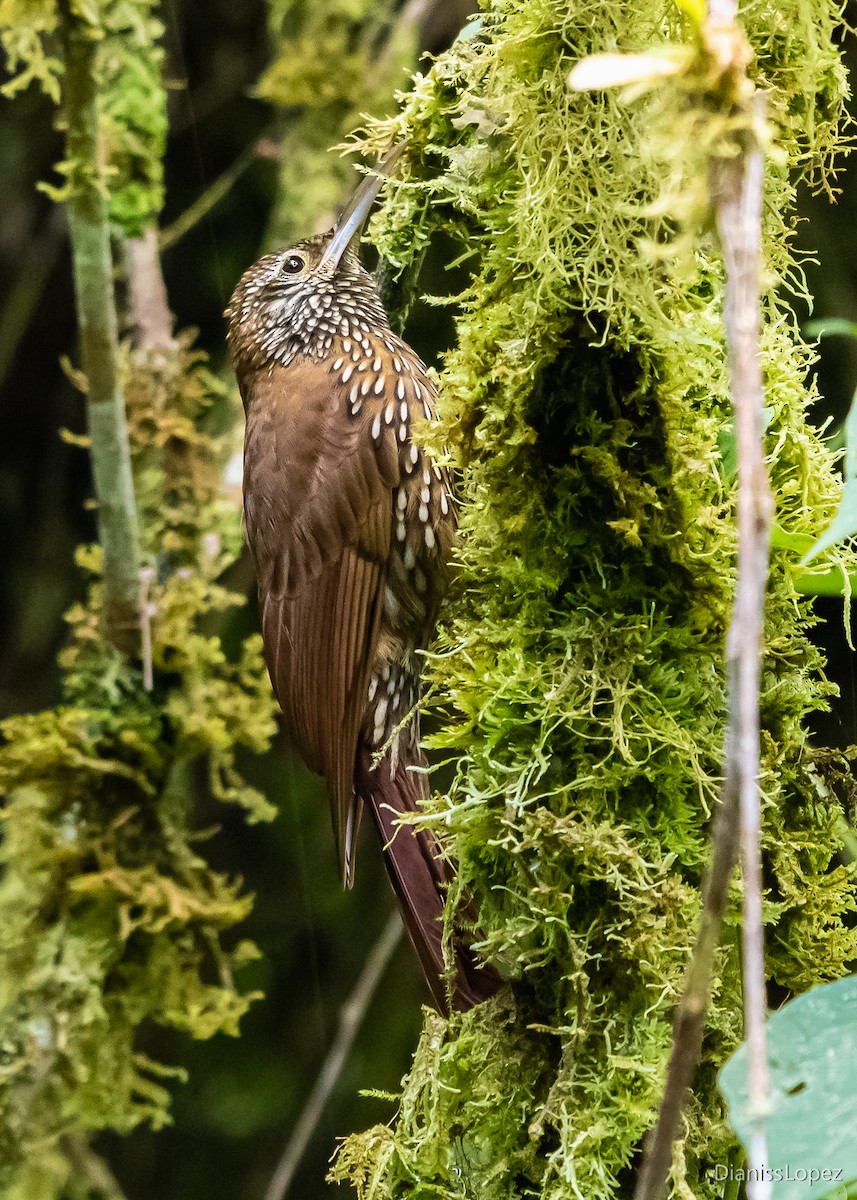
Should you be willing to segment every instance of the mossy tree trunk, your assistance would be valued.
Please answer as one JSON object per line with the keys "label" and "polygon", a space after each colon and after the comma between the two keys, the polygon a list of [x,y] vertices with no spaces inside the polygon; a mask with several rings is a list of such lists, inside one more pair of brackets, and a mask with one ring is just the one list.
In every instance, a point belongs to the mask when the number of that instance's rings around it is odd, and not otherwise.
{"label": "mossy tree trunk", "polygon": [[[481,29],[440,58],[418,82],[395,123],[370,127],[370,146],[404,133],[410,162],[375,229],[381,254],[406,268],[434,229],[450,231],[473,250],[474,276],[459,300],[457,340],[441,375],[442,434],[460,469],[462,507],[458,583],[431,667],[445,721],[436,746],[459,757],[454,784],[432,806],[461,863],[461,881],[479,900],[485,952],[506,971],[512,986],[494,1001],[446,1024],[430,1014],[395,1122],[347,1140],[333,1172],[365,1197],[594,1198],[627,1195],[661,1094],[673,1013],[699,917],[700,887],[723,760],[726,634],[735,582],[734,442],[723,332],[723,266],[710,228],[709,163],[735,115],[713,91],[716,68],[698,37],[692,5],[501,1],[486,9]],[[777,289],[796,282],[790,247],[796,187],[802,179],[820,180],[835,147],[846,89],[834,44],[836,5],[796,0],[784,7],[749,6],[741,18],[754,51],[750,74],[767,92],[774,145],[765,182],[762,360],[767,406],[766,448],[781,531],[814,536],[830,519],[841,491],[832,456],[807,420],[810,356]],[[845,974],[857,951],[851,870],[838,866],[840,809],[807,735],[807,719],[831,697],[820,657],[810,640],[812,580],[801,575],[794,553],[775,552],[769,588],[762,684],[762,762],[768,974],[778,996]],[[718,961],[715,996],[687,1124],[673,1158],[673,1183],[680,1195],[719,1196],[712,1169],[735,1153],[714,1076],[743,1031],[735,907]],[[674,56],[666,78],[631,97],[604,91],[574,95],[566,80],[573,63],[594,52],[664,49]]]}

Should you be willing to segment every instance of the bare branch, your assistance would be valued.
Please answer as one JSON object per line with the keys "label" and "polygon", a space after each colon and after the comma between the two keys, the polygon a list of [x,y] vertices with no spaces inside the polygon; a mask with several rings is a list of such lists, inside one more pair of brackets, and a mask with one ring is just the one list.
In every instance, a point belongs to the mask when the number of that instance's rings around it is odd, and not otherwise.
{"label": "bare branch", "polygon": [[[743,972],[745,1027],[749,1056],[749,1099],[755,1125],[751,1140],[750,1168],[759,1168],[767,1161],[765,1121],[770,1098],[765,1038],[766,1002],[762,912],[759,769],[759,698],[765,597],[774,506],[764,458],[764,393],[759,351],[759,309],[763,159],[761,149],[754,144],[742,155],[717,165],[717,222],[726,268],[726,332],[729,352],[738,449],[738,583],[728,646],[731,685],[736,693],[736,717],[726,749],[734,763],[740,807],[743,886]],[[747,1190],[752,1200],[766,1200],[772,1189],[760,1170]],[[762,120],[763,98],[755,96],[755,119]]]}
{"label": "bare branch", "polygon": [[166,289],[160,265],[158,235],[156,229],[148,229],[141,238],[129,239],[126,245],[129,308],[131,320],[134,327],[136,344],[142,351],[170,349],[175,345],[172,335],[173,318],[168,305]]}
{"label": "bare branch", "polygon": [[357,1033],[390,959],[401,938],[403,926],[397,913],[389,919],[367,960],[355,986],[340,1013],[339,1030],[266,1191],[263,1200],[284,1200],[311,1137],[324,1111],[350,1052]]}
{"label": "bare branch", "polygon": [[[712,162],[712,191],[726,274],[724,323],[736,424],[738,459],[738,580],[727,644],[728,707],[723,788],[714,826],[711,867],[705,882],[700,927],[674,1023],[673,1044],[658,1122],[647,1146],[634,1200],[659,1200],[666,1188],[675,1137],[699,1056],[715,958],[740,839],[743,873],[744,1004],[746,1033],[750,1052],[750,1098],[759,1122],[750,1153],[750,1167],[759,1167],[766,1161],[764,1123],[769,1088],[765,1049],[765,986],[761,896],[759,762],[759,695],[765,596],[773,506],[764,458],[763,387],[759,351],[763,155],[756,137],[750,131],[739,154]],[[727,2],[709,7],[710,17],[724,23],[734,18],[734,5]],[[755,1200],[767,1200],[771,1185],[762,1181],[747,1189]],[[758,124],[763,119],[762,98],[756,95],[747,109]]]}

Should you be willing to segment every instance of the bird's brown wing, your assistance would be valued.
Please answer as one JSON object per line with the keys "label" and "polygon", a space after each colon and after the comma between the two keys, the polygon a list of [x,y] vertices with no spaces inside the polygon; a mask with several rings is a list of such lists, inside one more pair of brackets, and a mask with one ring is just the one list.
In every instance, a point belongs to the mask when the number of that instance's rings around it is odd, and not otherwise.
{"label": "bird's brown wing", "polygon": [[391,538],[392,490],[399,482],[399,466],[394,437],[372,438],[373,405],[352,416],[337,388],[338,381],[326,363],[305,359],[255,378],[250,387],[245,455],[245,508],[248,536],[257,564],[266,662],[290,732],[310,767],[325,777],[330,788],[333,824],[346,882],[351,883],[353,850],[359,816],[353,791],[356,748],[378,637]]}

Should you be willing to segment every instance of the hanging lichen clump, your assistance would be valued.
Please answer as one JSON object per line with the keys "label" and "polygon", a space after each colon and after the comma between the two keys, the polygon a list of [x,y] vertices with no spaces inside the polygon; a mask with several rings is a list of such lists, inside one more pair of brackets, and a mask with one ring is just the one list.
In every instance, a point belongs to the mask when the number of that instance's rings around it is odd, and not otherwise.
{"label": "hanging lichen clump", "polygon": [[[246,808],[253,820],[270,816],[270,805],[244,782],[235,765],[239,747],[265,750],[276,725],[258,637],[248,638],[230,657],[221,642],[222,614],[244,602],[219,580],[242,546],[239,513],[221,494],[225,444],[205,430],[211,407],[223,393],[188,337],[164,337],[159,345],[117,347],[116,377],[124,382],[139,529],[141,611],[135,651],[127,655],[107,634],[102,547],[81,548],[79,562],[92,581],[85,600],[70,610],[70,640],[62,655],[63,701],[56,710],[10,718],[1,725],[0,791],[3,795],[0,900],[0,1191],[5,1196],[46,1200],[87,1177],[87,1132],[107,1128],[125,1132],[144,1120],[160,1126],[169,1118],[168,1080],[182,1072],[143,1053],[146,1022],[156,1022],[204,1038],[218,1032],[233,1033],[252,999],[232,977],[257,952],[247,941],[225,948],[220,938],[246,915],[250,902],[237,882],[208,867],[194,830],[194,796],[207,793]],[[0,4],[0,24],[11,67],[22,73],[7,86],[8,93],[35,78],[58,100],[67,81],[53,51],[64,33],[92,48],[102,162],[66,161],[59,166],[68,183],[55,194],[71,200],[97,173],[116,245],[154,225],[160,206],[165,114],[158,41],[162,31],[147,0],[66,6],[18,1]]]}
{"label": "hanging lichen clump", "polygon": [[[722,329],[723,276],[716,243],[705,227],[708,155],[728,147],[729,117],[692,15],[646,0],[592,4],[504,0],[487,8],[481,30],[443,55],[406,98],[400,119],[370,129],[371,147],[403,135],[409,142],[403,180],[373,227],[381,255],[407,269],[435,230],[444,229],[470,248],[475,275],[458,300],[457,341],[441,376],[442,435],[460,468],[461,538],[457,584],[431,670],[447,723],[435,743],[458,758],[455,781],[433,807],[481,909],[485,951],[515,983],[512,991],[447,1026],[431,1015],[394,1122],[346,1140],[333,1173],[367,1197],[597,1198],[627,1194],[643,1135],[653,1124],[663,1084],[672,1010],[692,943],[723,749],[724,645],[734,581],[734,451]],[[817,534],[833,515],[840,489],[832,457],[806,419],[810,357],[775,289],[796,276],[790,251],[795,189],[801,177],[820,181],[836,146],[847,86],[833,43],[839,6],[793,0],[782,7],[750,5],[742,18],[754,55],[749,74],[767,91],[772,140],[766,187],[763,360],[768,422],[767,445],[778,524],[786,534]],[[762,699],[768,967],[771,980],[792,992],[844,973],[857,952],[851,869],[837,865],[839,807],[822,780],[805,732],[806,717],[832,693],[806,631],[813,620],[792,555],[776,553],[770,582]],[[713,1077],[741,1036],[740,972],[733,930],[727,930],[695,1094],[673,1171],[679,1194],[714,1197],[723,1190],[711,1173],[733,1150]],[[604,51],[638,52],[666,47],[679,67],[663,83],[635,96],[569,90],[568,72],[583,56]]]}

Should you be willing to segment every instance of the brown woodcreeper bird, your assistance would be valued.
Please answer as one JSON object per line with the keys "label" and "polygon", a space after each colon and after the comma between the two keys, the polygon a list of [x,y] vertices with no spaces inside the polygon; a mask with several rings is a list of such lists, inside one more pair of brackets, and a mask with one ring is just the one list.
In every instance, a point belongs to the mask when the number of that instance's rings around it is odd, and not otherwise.
{"label": "brown woodcreeper bird", "polygon": [[[434,385],[415,352],[391,330],[374,277],[361,266],[352,243],[365,221],[383,178],[376,175],[365,178],[334,229],[263,257],[242,275],[226,311],[229,347],[245,408],[244,505],[247,538],[256,564],[266,662],[289,731],[308,766],[327,781],[335,837],[346,887],[353,882],[355,846],[362,807],[368,807],[380,832],[388,872],[438,1009],[449,1010],[440,918],[453,869],[429,829],[397,823],[401,815],[415,812],[427,792],[427,765],[419,740],[420,650],[431,638],[446,580],[456,524],[447,476],[410,437],[414,419],[433,418]],[[491,969],[478,966],[463,936],[455,935],[451,1006],[462,1011],[495,992],[499,980]]]}

